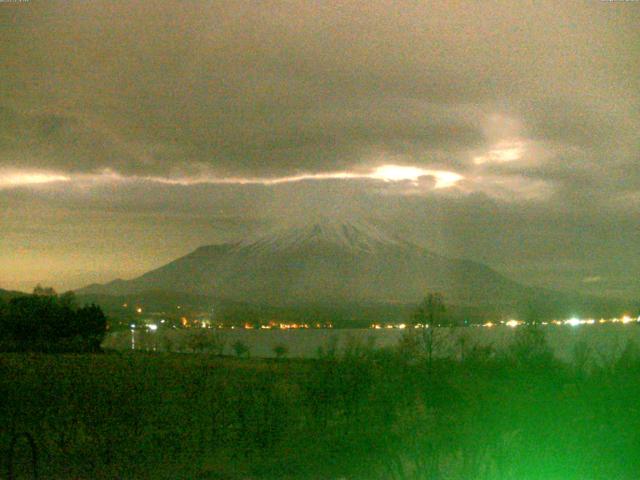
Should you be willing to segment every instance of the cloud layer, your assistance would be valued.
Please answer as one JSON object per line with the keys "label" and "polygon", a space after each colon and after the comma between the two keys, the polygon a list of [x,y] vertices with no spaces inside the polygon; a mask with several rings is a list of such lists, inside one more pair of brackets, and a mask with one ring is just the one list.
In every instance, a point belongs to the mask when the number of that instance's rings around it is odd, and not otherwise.
{"label": "cloud layer", "polygon": [[[576,241],[584,234],[607,243],[606,228],[627,228],[627,219],[640,215],[640,139],[640,7],[632,3],[543,1],[528,5],[509,2],[260,2],[239,0],[232,2],[34,2],[2,5],[0,108],[0,203],[9,210],[3,219],[7,249],[24,243],[21,221],[12,214],[20,200],[55,217],[77,205],[95,206],[85,219],[88,230],[100,212],[114,208],[114,226],[128,221],[120,206],[128,205],[128,214],[146,215],[145,229],[176,229],[186,201],[205,218],[215,218],[223,203],[224,218],[235,218],[236,227],[221,227],[220,238],[243,231],[242,224],[276,221],[293,201],[303,205],[302,214],[350,205],[391,221],[398,228],[413,223],[416,237],[433,231],[434,211],[447,211],[449,216],[436,215],[438,232],[475,230],[464,210],[476,212],[488,235],[509,235],[499,218],[517,211],[522,225],[538,222],[540,241],[506,263],[495,255],[481,255],[468,243],[469,255],[553,283],[585,288],[608,282],[602,265],[583,265],[576,253],[562,273],[548,266],[543,242],[558,242],[557,229]],[[66,252],[50,226],[51,251],[25,254],[34,265],[44,253],[51,259]],[[568,226],[574,218],[590,219],[589,229],[545,225],[540,212]],[[15,284],[29,265],[16,261],[9,283]],[[155,262],[147,244],[138,247],[146,268]],[[632,253],[597,246],[615,260]],[[415,209],[432,212],[422,223],[415,227]],[[167,256],[189,242],[178,235]],[[199,226],[198,241],[206,241],[210,229]],[[137,269],[129,264],[119,270],[125,276]],[[586,277],[602,277],[600,282],[581,282]],[[87,235],[84,251],[92,249]]]}

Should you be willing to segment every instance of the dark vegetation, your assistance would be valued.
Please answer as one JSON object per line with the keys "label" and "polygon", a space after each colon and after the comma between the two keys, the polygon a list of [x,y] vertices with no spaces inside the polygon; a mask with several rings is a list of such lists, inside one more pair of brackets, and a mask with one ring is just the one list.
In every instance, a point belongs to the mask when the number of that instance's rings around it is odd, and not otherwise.
{"label": "dark vegetation", "polygon": [[107,320],[101,309],[97,305],[78,306],[74,294],[70,292],[60,295],[49,288],[36,287],[32,295],[22,295],[14,296],[7,300],[0,299],[0,351],[11,352],[98,352],[107,329]]}
{"label": "dark vegetation", "polygon": [[[605,365],[588,361],[588,351],[577,351],[575,363],[559,363],[550,353],[541,329],[519,328],[516,339],[504,352],[466,342],[447,359],[429,357],[424,334],[411,331],[396,350],[376,350],[355,341],[342,346],[328,345],[315,360],[226,358],[204,354],[183,355],[151,353],[92,355],[3,354],[0,359],[0,461],[5,465],[12,432],[30,432],[38,446],[41,478],[110,479],[114,478],[195,479],[431,479],[544,480],[637,479],[640,471],[640,352],[630,345],[619,359]],[[15,454],[16,471],[28,471],[28,448],[23,441]],[[238,357],[246,353],[238,346]]]}
{"label": "dark vegetation", "polygon": [[[26,478],[35,466],[41,478],[108,479],[117,478],[202,479],[505,480],[561,480],[638,479],[640,474],[640,350],[630,343],[617,359],[598,363],[586,346],[577,346],[572,364],[554,359],[543,330],[534,326],[518,327],[514,341],[502,350],[476,345],[468,335],[445,338],[451,330],[432,327],[453,324],[440,294],[428,294],[413,312],[412,323],[432,326],[408,330],[396,348],[380,349],[351,337],[341,346],[335,336],[312,360],[288,359],[286,345],[273,344],[274,360],[251,359],[249,347],[240,340],[230,345],[235,357],[222,357],[224,340],[199,331],[189,337],[188,354],[137,352],[96,355],[77,352],[97,352],[105,333],[106,320],[98,306],[78,307],[75,296],[37,287],[33,295],[22,295],[0,302],[0,347],[13,353],[0,354],[0,472]],[[449,356],[433,355],[445,345]]]}

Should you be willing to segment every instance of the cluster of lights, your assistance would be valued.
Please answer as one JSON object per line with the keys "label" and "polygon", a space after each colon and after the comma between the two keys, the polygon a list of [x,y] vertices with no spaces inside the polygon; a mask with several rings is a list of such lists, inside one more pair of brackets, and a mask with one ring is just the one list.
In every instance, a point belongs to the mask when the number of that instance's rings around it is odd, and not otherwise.
{"label": "cluster of lights", "polygon": [[422,324],[420,323],[412,325],[408,325],[404,323],[396,324],[388,323],[382,324],[378,323],[374,323],[370,325],[371,329],[379,330],[386,329],[400,329],[413,328],[418,329],[425,328],[429,328],[429,324]]}
{"label": "cluster of lights", "polygon": [[[332,329],[334,325],[330,322],[302,323],[284,323],[273,320],[266,324],[247,322],[239,326],[235,325],[226,325],[222,323],[212,323],[211,319],[207,316],[200,314],[195,318],[183,314],[179,319],[179,326],[183,328],[224,329],[228,328],[233,329],[239,328],[244,329],[278,329],[282,330],[301,329]],[[150,323],[143,320],[143,324],[149,331],[157,331],[159,326],[158,322]],[[132,307],[138,315],[143,314],[143,308],[138,306]],[[132,323],[129,327],[133,330],[136,329],[136,325]],[[121,306],[126,309],[129,305],[125,303]],[[167,320],[161,319],[159,323],[164,324]],[[160,316],[160,314],[153,314],[152,312],[151,316]],[[177,309],[183,309],[178,304]]]}
{"label": "cluster of lights", "polygon": [[[242,328],[247,329],[252,329],[273,330],[281,329],[279,330],[304,329],[314,328],[317,329],[329,329],[333,328],[333,323],[317,323],[313,324],[303,323],[283,323],[271,321],[267,324],[263,325],[255,325],[251,323],[245,323]],[[219,328],[223,328],[223,326],[219,324]],[[232,326],[231,329],[236,328]]]}
{"label": "cluster of lights", "polygon": [[[575,317],[563,320],[540,321],[540,325],[565,325],[572,326],[601,324],[614,323],[628,324],[631,323],[640,323],[640,317],[634,318],[628,315],[625,315],[619,318],[605,319],[596,320],[592,318],[586,319],[582,319]],[[479,325],[473,325],[487,328],[491,328],[502,325],[512,328],[527,324],[523,320],[510,319],[497,322],[488,321]],[[371,329],[379,330],[386,329],[403,329],[412,327],[402,323],[398,324],[384,323],[374,323],[370,325]],[[429,328],[429,324],[414,324],[412,328]]]}
{"label": "cluster of lights", "polygon": [[[214,328],[219,329],[234,329],[239,328],[249,330],[257,329],[266,330],[275,329],[273,330],[308,329],[312,328],[317,329],[333,329],[333,323],[318,323],[314,324],[302,323],[285,323],[269,322],[269,324],[263,325],[255,324],[248,322],[240,326],[219,324],[212,325],[210,320],[190,320],[186,317],[180,317],[180,323],[183,328],[199,327],[205,329],[210,329]],[[165,322],[165,320],[161,320],[161,324]]]}
{"label": "cluster of lights", "polygon": [[[588,325],[614,323],[626,324],[635,323],[640,323],[640,317],[634,318],[629,315],[623,315],[622,317],[606,319],[602,318],[598,320],[591,318],[583,319],[576,317],[563,320],[553,320],[540,322],[539,325],[554,325],[558,326],[565,325],[576,327],[582,325]],[[334,326],[330,323],[317,323],[310,325],[307,323],[280,323],[275,321],[271,321],[265,325],[258,325],[251,323],[246,323],[239,328],[246,329],[278,329],[283,330],[316,328],[317,329],[330,329]],[[375,330],[390,329],[398,329],[403,330],[407,328],[429,328],[429,324],[383,323],[371,323],[370,328]],[[472,326],[490,328],[501,325],[513,328],[527,324],[523,320],[509,319],[497,322],[489,321],[482,324],[477,324]],[[192,326],[198,326],[202,328],[214,328],[209,319],[202,319],[190,320],[185,316],[180,317],[180,323],[184,328],[188,328]],[[155,322],[146,325],[147,330],[153,332],[158,331],[158,326]],[[227,327],[221,323],[214,326],[218,329],[227,328],[235,329],[235,326]],[[136,314],[142,314],[143,310],[142,307],[135,307]],[[135,330],[137,325],[131,324],[130,326],[131,330]],[[127,309],[128,304],[124,303],[122,306]],[[162,319],[159,323],[164,324],[166,320]],[[181,305],[176,307],[181,310]]]}
{"label": "cluster of lights", "polygon": [[[143,326],[149,331],[154,332],[158,330],[159,326],[155,323],[149,323]],[[135,323],[133,323],[129,325],[131,332],[135,331],[138,327]],[[161,320],[161,323],[164,323],[164,320]]]}
{"label": "cluster of lights", "polygon": [[[592,318],[582,319],[575,317],[563,320],[552,320],[549,322],[546,321],[540,322],[540,325],[558,325],[556,326],[566,325],[574,327],[582,325],[588,325],[612,323],[620,323],[624,324],[635,323],[640,323],[640,317],[634,319],[628,315],[626,315],[620,318],[604,319],[596,320]],[[512,319],[507,321],[501,321],[500,324],[513,328],[525,324],[524,321]],[[487,322],[482,325],[484,327],[492,327],[496,325],[494,322]]]}
{"label": "cluster of lights", "polygon": [[[301,324],[295,323],[289,324],[270,322],[269,324],[260,326],[260,329],[279,329],[283,330],[296,329],[308,329],[309,325],[305,323],[299,323]],[[252,324],[245,324],[244,328],[249,329],[254,328]]]}

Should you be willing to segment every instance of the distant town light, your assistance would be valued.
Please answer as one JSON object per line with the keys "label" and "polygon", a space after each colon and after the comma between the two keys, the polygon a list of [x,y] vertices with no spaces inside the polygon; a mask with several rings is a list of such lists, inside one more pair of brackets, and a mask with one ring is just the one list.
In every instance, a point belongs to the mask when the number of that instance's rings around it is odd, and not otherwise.
{"label": "distant town light", "polygon": [[571,326],[577,326],[581,324],[581,323],[580,319],[574,317],[570,319],[565,321],[565,324],[567,324]]}
{"label": "distant town light", "polygon": [[155,324],[150,324],[146,327],[148,327],[148,329],[152,331],[156,331],[158,328],[159,327]]}
{"label": "distant town light", "polygon": [[143,312],[141,311],[143,311],[141,307],[137,307],[139,308],[136,308],[136,312],[139,314]]}

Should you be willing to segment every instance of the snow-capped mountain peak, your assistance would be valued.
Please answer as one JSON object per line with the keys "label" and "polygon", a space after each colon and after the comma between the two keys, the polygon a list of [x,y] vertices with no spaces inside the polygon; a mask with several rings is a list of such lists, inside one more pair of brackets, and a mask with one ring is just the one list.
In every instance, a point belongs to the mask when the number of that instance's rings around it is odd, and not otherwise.
{"label": "snow-capped mountain peak", "polygon": [[244,248],[261,251],[265,250],[280,251],[322,244],[329,244],[347,250],[373,253],[385,246],[400,246],[406,243],[365,221],[345,221],[337,219],[324,218],[322,219],[276,229],[268,233],[244,241],[239,244],[239,248]]}

